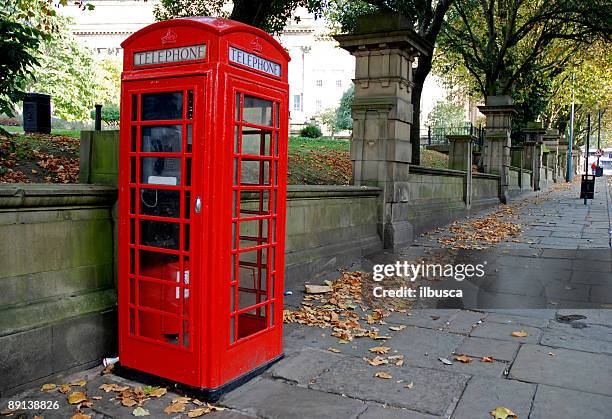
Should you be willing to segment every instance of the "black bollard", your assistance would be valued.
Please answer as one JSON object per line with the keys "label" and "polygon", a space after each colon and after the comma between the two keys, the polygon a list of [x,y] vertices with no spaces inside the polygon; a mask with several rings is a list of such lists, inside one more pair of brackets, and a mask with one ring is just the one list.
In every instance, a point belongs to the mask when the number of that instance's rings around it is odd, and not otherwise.
{"label": "black bollard", "polygon": [[102,105],[98,104],[96,104],[95,107],[95,131],[101,131],[101,120],[102,122],[101,115]]}

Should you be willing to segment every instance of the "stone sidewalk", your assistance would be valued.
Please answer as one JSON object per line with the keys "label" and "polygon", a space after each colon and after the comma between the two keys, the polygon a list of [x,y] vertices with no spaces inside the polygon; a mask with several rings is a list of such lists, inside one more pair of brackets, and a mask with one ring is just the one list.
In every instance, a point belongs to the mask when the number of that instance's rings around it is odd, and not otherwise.
{"label": "stone sidewalk", "polygon": [[[612,410],[612,310],[605,309],[605,302],[595,302],[592,297],[608,293],[612,284],[612,254],[608,242],[610,198],[599,181],[596,199],[585,207],[577,198],[577,185],[547,190],[531,197],[518,208],[518,218],[523,227],[523,235],[468,256],[489,258],[498,270],[495,283],[501,278],[509,284],[500,294],[515,296],[518,300],[527,298],[520,290],[527,285],[526,278],[548,278],[556,283],[558,295],[549,288],[544,309],[504,307],[466,309],[450,308],[442,309],[430,308],[396,311],[371,325],[385,340],[358,338],[344,343],[331,336],[332,330],[293,323],[285,325],[285,358],[262,375],[224,396],[219,402],[227,410],[206,414],[210,419],[285,418],[431,419],[436,418],[470,419],[491,418],[489,412],[498,407],[508,407],[521,418],[543,419],[558,418],[610,419]],[[134,409],[122,406],[98,388],[105,382],[135,387],[143,385],[110,374],[102,376],[98,368],[64,378],[66,383],[82,379],[88,381],[82,389],[94,401],[93,406],[81,410],[93,418],[130,418]],[[439,249],[438,239],[448,233],[444,228],[420,238],[411,247],[370,257],[364,264],[409,258]],[[66,404],[66,395],[55,391],[45,393],[35,388],[12,399],[23,400],[59,400],[60,410],[16,413],[12,417],[72,417],[76,407]],[[163,410],[177,395],[171,392],[144,404],[154,418],[187,417],[186,413],[165,414]],[[382,357],[403,355],[403,362],[371,366],[363,359],[375,356],[368,349],[379,346],[391,348]],[[295,294],[287,299],[288,307],[299,308],[303,295],[300,290],[293,290]],[[600,308],[579,308],[580,301],[567,298],[574,294],[588,296],[587,302]],[[466,355],[472,362],[466,363],[455,360],[456,355]],[[389,373],[388,379],[374,377],[379,372]],[[2,400],[0,411],[7,407],[7,400]],[[189,410],[197,406],[190,402]]]}

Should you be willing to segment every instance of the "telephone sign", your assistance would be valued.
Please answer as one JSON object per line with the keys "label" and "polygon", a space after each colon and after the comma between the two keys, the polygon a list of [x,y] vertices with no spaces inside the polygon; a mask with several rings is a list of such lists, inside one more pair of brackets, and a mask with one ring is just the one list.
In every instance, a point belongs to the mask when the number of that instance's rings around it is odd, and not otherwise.
{"label": "telephone sign", "polygon": [[119,344],[121,372],[139,371],[190,387],[210,399],[249,378],[282,357],[282,328],[288,120],[287,52],[271,36],[258,29],[225,19],[194,17],[158,22],[131,35],[122,45],[125,53],[122,80],[119,197]]}

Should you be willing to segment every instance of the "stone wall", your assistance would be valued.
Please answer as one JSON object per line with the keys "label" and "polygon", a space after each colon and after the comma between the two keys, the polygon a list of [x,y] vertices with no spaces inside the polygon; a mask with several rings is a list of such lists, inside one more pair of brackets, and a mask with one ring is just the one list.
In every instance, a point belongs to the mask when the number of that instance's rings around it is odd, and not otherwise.
{"label": "stone wall", "polygon": [[[116,188],[88,185],[26,185],[0,185],[0,259],[0,388],[0,396],[10,395],[25,387],[38,385],[56,375],[98,364],[103,357],[116,354],[117,327],[114,264],[114,233],[113,210],[116,198]],[[355,262],[361,256],[383,248],[377,231],[380,215],[381,190],[373,187],[310,186],[291,186],[288,191],[287,214],[286,276],[288,290],[307,281],[337,273],[338,268]]]}
{"label": "stone wall", "polygon": [[0,308],[0,395],[4,396],[18,391],[24,386],[40,384],[44,377],[97,364],[103,356],[114,351],[116,331],[113,236],[112,208],[116,198],[115,188],[84,185],[33,185],[2,185],[0,191]]}

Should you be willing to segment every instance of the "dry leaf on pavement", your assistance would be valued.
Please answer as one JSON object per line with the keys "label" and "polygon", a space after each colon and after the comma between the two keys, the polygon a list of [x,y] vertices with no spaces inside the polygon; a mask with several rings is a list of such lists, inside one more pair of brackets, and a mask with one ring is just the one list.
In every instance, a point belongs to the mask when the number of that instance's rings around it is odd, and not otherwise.
{"label": "dry leaf on pavement", "polygon": [[69,384],[72,386],[79,386],[81,387],[86,385],[87,383],[87,381],[83,380],[78,380]]}
{"label": "dry leaf on pavement", "polygon": [[408,326],[404,325],[400,325],[402,326],[393,326],[389,327],[390,330],[395,331],[400,331],[406,328]]}
{"label": "dry leaf on pavement", "polygon": [[132,415],[137,416],[150,416],[150,412],[142,407],[139,406],[133,410]]}
{"label": "dry leaf on pavement", "polygon": [[380,371],[376,373],[375,372],[374,377],[384,379],[391,379],[392,377],[391,373]]}
{"label": "dry leaf on pavement", "polygon": [[87,400],[87,397],[85,393],[81,392],[72,392],[67,398],[69,404],[77,404],[83,402]]}
{"label": "dry leaf on pavement", "polygon": [[528,333],[522,330],[520,331],[513,331],[511,334],[511,336],[516,337],[524,337],[528,336]]}
{"label": "dry leaf on pavement", "polygon": [[408,389],[412,389],[414,387],[414,383],[413,382],[409,382],[411,383],[405,385],[404,388]]}
{"label": "dry leaf on pavement", "polygon": [[453,365],[453,363],[447,359],[445,358],[438,358],[443,364],[448,365]]}
{"label": "dry leaf on pavement", "polygon": [[57,387],[56,384],[48,383],[47,384],[43,384],[41,388],[41,391],[49,391],[55,389]]}
{"label": "dry leaf on pavement", "polygon": [[454,358],[454,360],[464,363],[470,363],[472,362],[472,358],[468,356],[464,355],[455,355]]}
{"label": "dry leaf on pavement", "polygon": [[374,366],[378,366],[389,363],[387,362],[389,361],[383,358],[384,357],[376,356],[375,358],[371,359],[367,358],[363,358],[371,365]]}
{"label": "dry leaf on pavement", "polygon": [[332,287],[328,285],[323,285],[305,284],[305,292],[308,294],[321,294],[333,291]]}
{"label": "dry leaf on pavement", "polygon": [[199,417],[205,414],[210,412],[210,409],[206,407],[207,408],[199,407],[201,408],[197,408],[190,410],[187,414],[187,416],[190,418],[194,418]]}
{"label": "dry leaf on pavement", "polygon": [[489,356],[485,356],[481,358],[481,362],[484,362],[489,363],[494,362],[494,358]]}
{"label": "dry leaf on pavement", "polygon": [[73,419],[91,419],[91,415],[84,414],[83,412],[78,411],[70,418]]}
{"label": "dry leaf on pavement", "polygon": [[127,407],[131,407],[137,405],[138,403],[134,400],[130,398],[123,398],[121,401],[122,405]]}
{"label": "dry leaf on pavement", "polygon": [[497,419],[517,418],[517,415],[513,411],[508,408],[504,407],[498,407],[496,408],[490,412],[490,415]]}
{"label": "dry leaf on pavement", "polygon": [[374,347],[369,349],[370,352],[378,354],[384,354],[388,353],[391,348],[390,347],[380,346],[378,347]]}
{"label": "dry leaf on pavement", "polygon": [[186,407],[186,403],[180,402],[173,403],[171,405],[167,406],[164,410],[164,412],[168,414],[177,413],[182,413],[185,411]]}
{"label": "dry leaf on pavement", "polygon": [[71,386],[68,384],[61,384],[59,388],[59,392],[63,394],[66,394],[71,391]]}
{"label": "dry leaf on pavement", "polygon": [[340,349],[332,347],[331,347],[327,349],[329,351],[335,353],[340,353],[341,351]]}

